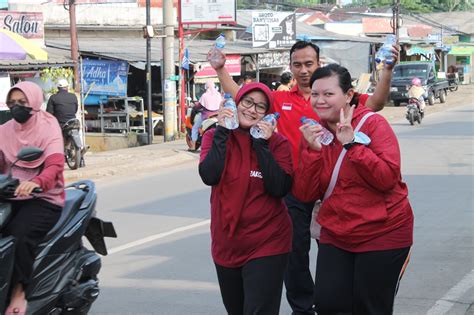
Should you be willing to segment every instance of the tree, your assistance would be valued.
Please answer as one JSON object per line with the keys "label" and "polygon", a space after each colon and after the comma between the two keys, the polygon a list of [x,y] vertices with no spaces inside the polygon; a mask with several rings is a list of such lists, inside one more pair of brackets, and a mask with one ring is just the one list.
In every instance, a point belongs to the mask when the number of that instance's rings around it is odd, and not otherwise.
{"label": "tree", "polygon": [[[414,12],[439,12],[464,11],[473,9],[473,0],[401,0],[400,2],[402,7],[406,10]],[[355,0],[354,3],[362,5],[366,5],[373,8],[378,7],[389,6],[393,5],[393,0]]]}

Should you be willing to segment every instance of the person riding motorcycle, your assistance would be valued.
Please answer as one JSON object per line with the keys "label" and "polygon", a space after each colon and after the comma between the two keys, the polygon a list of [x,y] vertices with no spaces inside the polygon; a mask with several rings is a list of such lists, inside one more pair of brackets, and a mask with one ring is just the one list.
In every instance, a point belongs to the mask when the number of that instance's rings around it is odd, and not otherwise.
{"label": "person riding motorcycle", "polygon": [[408,96],[409,98],[413,98],[417,100],[417,105],[419,106],[420,112],[424,112],[425,105],[424,96],[426,93],[425,89],[422,86],[421,80],[419,78],[415,77],[414,77],[411,82],[412,84],[410,88],[408,90]]}
{"label": "person riding motorcycle", "polygon": [[206,91],[199,100],[199,103],[203,108],[200,114],[195,115],[191,133],[191,140],[189,151],[196,151],[196,142],[199,136],[199,129],[202,125],[202,122],[208,118],[211,114],[216,113],[219,108],[222,97],[220,93],[217,90],[213,82],[209,80],[205,83]]}
{"label": "person riding motorcycle", "polygon": [[58,92],[50,97],[48,101],[47,107],[47,111],[51,114],[56,117],[60,125],[63,126],[68,120],[76,118],[76,113],[78,109],[78,101],[76,95],[68,92],[69,82],[65,79],[60,79],[57,86],[58,88]]}
{"label": "person riding motorcycle", "polygon": [[[64,164],[63,140],[61,130],[57,120],[54,116],[42,110],[43,93],[40,87],[32,82],[21,82],[12,87],[8,92],[6,103],[11,112],[13,119],[0,126],[0,174],[10,174],[21,181],[15,192],[15,196],[12,200],[13,215],[4,232],[16,238],[15,263],[12,278],[12,289],[9,306],[4,314],[26,314],[27,304],[25,292],[31,277],[35,255],[35,249],[60,218],[61,212],[65,202],[64,180],[63,176]],[[45,153],[38,159],[30,162],[20,161],[13,165],[21,148],[32,146],[42,149]],[[32,192],[39,187],[43,191],[32,196]]]}

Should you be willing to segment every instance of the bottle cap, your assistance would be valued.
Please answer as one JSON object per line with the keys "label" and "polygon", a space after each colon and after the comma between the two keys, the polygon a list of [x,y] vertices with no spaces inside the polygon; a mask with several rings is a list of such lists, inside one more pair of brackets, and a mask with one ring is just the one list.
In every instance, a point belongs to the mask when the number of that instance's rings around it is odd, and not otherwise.
{"label": "bottle cap", "polygon": [[280,114],[277,112],[275,112],[274,115],[275,119],[279,119],[280,118]]}
{"label": "bottle cap", "polygon": [[231,98],[231,94],[229,93],[225,93],[224,95],[224,99],[228,99]]}
{"label": "bottle cap", "polygon": [[307,116],[303,116],[300,118],[300,122],[304,124],[307,118],[305,117]]}

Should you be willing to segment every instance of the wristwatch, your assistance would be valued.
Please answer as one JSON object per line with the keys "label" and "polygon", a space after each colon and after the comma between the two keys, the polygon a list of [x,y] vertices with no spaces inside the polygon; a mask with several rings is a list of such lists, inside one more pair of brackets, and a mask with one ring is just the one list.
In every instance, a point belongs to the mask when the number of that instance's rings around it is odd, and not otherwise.
{"label": "wristwatch", "polygon": [[349,142],[345,144],[343,144],[343,148],[347,150],[348,150],[353,146],[357,144],[368,145],[370,144],[371,140],[369,137],[362,132],[357,132],[354,134],[354,138]]}

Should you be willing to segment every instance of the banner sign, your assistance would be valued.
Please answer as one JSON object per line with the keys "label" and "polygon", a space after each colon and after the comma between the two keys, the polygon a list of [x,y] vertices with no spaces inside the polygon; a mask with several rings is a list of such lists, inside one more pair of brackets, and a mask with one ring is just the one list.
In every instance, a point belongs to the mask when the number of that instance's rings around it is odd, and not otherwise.
{"label": "banner sign", "polygon": [[44,46],[44,32],[43,13],[39,12],[24,12],[4,11],[0,11],[0,28],[5,29],[18,34],[28,39],[30,39],[43,46]]}
{"label": "banner sign", "polygon": [[268,48],[289,48],[296,42],[296,23],[295,14],[293,13],[284,12],[254,11],[252,14],[252,19],[253,47]]}
{"label": "banner sign", "polygon": [[92,60],[86,59],[83,61],[82,72],[83,70],[82,79],[82,85],[85,92],[90,90],[90,94],[98,95],[117,96],[127,96],[127,82],[129,66],[127,62],[102,60]]}
{"label": "banner sign", "polygon": [[275,51],[258,54],[258,64],[259,68],[266,68],[285,67],[289,65],[290,63],[290,54],[288,50],[284,50],[286,51]]}
{"label": "banner sign", "polygon": [[182,0],[181,2],[182,22],[191,24],[194,23],[227,23],[236,21],[236,0]]}
{"label": "banner sign", "polygon": [[[231,76],[240,76],[241,74],[241,60],[240,55],[226,55],[226,60],[225,67]],[[213,69],[209,63],[203,63],[201,68],[202,69],[197,72],[196,71],[195,77],[212,77],[216,76],[217,78],[217,74],[214,69]]]}

